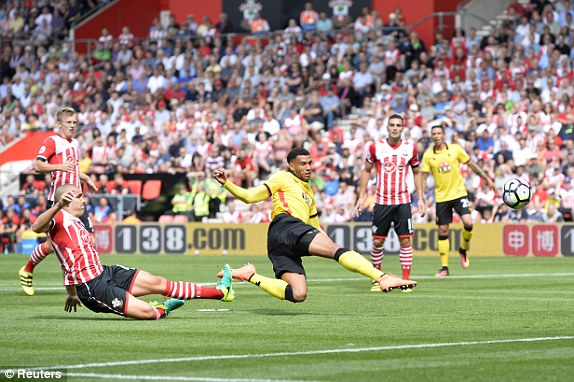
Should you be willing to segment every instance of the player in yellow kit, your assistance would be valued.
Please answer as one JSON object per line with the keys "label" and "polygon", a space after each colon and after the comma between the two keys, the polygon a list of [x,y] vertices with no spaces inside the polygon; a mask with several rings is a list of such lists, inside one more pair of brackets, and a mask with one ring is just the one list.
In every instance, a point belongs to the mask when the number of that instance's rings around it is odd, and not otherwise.
{"label": "player in yellow kit", "polygon": [[470,212],[470,203],[468,199],[468,195],[460,169],[460,164],[466,164],[478,175],[485,180],[492,189],[496,190],[494,183],[458,144],[446,144],[444,127],[440,124],[431,128],[431,137],[435,145],[426,151],[423,156],[421,169],[426,185],[426,180],[431,171],[435,182],[436,222],[438,226],[438,247],[442,266],[436,276],[443,277],[449,275],[448,256],[450,245],[448,237],[449,224],[453,221],[453,208],[461,218],[463,223],[462,240],[459,252],[462,267],[466,269],[470,266],[467,251],[472,234],[473,225]]}
{"label": "player in yellow kit", "polygon": [[231,270],[234,278],[252,283],[274,297],[293,302],[303,302],[307,295],[306,273],[302,261],[303,256],[317,256],[336,260],[344,267],[349,270],[377,280],[382,291],[389,292],[396,288],[413,288],[418,282],[410,280],[402,280],[386,274],[372,266],[368,260],[358,253],[338,246],[321,230],[313,192],[308,182],[311,175],[312,159],[308,151],[302,148],[295,148],[288,153],[287,160],[290,170],[277,172],[261,185],[248,189],[237,186],[228,179],[225,169],[221,168],[214,171],[214,178],[236,197],[246,203],[256,203],[272,197],[274,209],[267,236],[268,256],[272,263],[276,279],[257,274],[254,265],[248,264],[240,268]]}

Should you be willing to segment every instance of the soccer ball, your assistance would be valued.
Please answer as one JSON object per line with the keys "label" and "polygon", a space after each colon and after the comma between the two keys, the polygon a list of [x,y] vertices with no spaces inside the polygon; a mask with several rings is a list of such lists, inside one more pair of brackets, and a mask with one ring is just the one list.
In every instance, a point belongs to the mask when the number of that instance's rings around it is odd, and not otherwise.
{"label": "soccer ball", "polygon": [[529,202],[531,198],[531,189],[529,185],[521,179],[517,178],[512,178],[505,183],[503,187],[503,192],[502,197],[505,204],[514,209],[520,209],[526,206]]}

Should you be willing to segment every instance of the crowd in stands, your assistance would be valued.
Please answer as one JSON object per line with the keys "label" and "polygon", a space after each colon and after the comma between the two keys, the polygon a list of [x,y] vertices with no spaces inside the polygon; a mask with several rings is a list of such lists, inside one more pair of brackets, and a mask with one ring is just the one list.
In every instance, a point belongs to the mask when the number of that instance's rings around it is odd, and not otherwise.
{"label": "crowd in stands", "polygon": [[[221,192],[211,177],[213,169],[224,166],[234,180],[246,187],[260,184],[274,171],[286,168],[286,154],[294,145],[310,149],[315,170],[312,182],[324,223],[371,220],[373,194],[360,217],[352,217],[356,185],[369,141],[386,137],[386,116],[396,112],[406,117],[405,139],[414,141],[420,156],[432,143],[428,129],[435,124],[443,124],[449,142],[459,143],[501,188],[507,179],[519,176],[532,186],[533,200],[525,210],[510,210],[468,169],[462,169],[473,204],[475,222],[510,221],[571,221],[574,204],[574,49],[574,5],[569,0],[537,1],[526,7],[513,0],[505,22],[480,38],[475,29],[457,29],[451,38],[437,31],[433,41],[426,43],[410,29],[399,7],[383,17],[366,8],[358,19],[343,29],[335,29],[325,12],[312,19],[303,14],[313,8],[307,5],[299,20],[290,20],[285,31],[254,33],[239,41],[225,34],[230,22],[224,14],[217,23],[204,16],[196,23],[192,14],[179,24],[172,16],[167,26],[155,19],[146,39],[135,38],[127,25],[120,36],[114,36],[104,27],[92,55],[76,54],[65,41],[38,45],[31,38],[24,44],[5,44],[0,61],[0,149],[24,131],[52,129],[56,110],[67,104],[79,110],[81,151],[87,154],[81,164],[81,170],[98,177],[124,173],[187,172],[190,182],[182,185],[168,213],[187,215],[191,220],[218,219],[226,222],[269,221],[270,204],[246,208]],[[434,222],[433,181],[427,185],[429,213],[422,218],[413,203],[414,221]],[[23,11],[8,4],[2,8],[3,18]]]}
{"label": "crowd in stands", "polygon": [[23,42],[31,42],[36,46],[48,46],[54,41],[65,39],[71,26],[79,22],[87,14],[110,2],[109,0],[5,0],[0,7],[0,40],[14,43]]}

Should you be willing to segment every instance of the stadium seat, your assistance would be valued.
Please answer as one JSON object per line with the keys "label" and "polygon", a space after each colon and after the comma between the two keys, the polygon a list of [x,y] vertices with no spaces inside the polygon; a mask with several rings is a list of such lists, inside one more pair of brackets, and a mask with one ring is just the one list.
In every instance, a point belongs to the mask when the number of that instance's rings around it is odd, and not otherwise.
{"label": "stadium seat", "polygon": [[173,223],[174,221],[174,216],[172,215],[161,215],[158,220],[158,223]]}
{"label": "stadium seat", "polygon": [[189,221],[188,216],[184,215],[175,215],[173,218],[173,223],[179,224],[186,223]]}
{"label": "stadium seat", "polygon": [[140,180],[128,180],[127,182],[130,193],[138,195],[140,195],[142,190],[142,181]]}
{"label": "stadium seat", "polygon": [[142,195],[142,199],[149,201],[149,200],[153,200],[157,198],[161,195],[161,188],[162,184],[161,180],[148,180],[143,184]]}

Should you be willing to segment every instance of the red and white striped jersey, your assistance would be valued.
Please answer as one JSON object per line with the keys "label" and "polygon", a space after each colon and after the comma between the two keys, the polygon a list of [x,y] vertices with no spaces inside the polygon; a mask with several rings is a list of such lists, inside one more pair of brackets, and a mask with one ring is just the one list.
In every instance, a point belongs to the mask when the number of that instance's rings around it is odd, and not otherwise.
{"label": "red and white striped jersey", "polygon": [[396,146],[391,146],[385,138],[376,142],[372,142],[369,146],[366,158],[368,162],[375,165],[376,171],[376,188],[375,203],[383,205],[392,205],[409,204],[411,201],[407,183],[407,175],[410,167],[418,167],[420,163],[415,145],[411,142],[402,141]]}
{"label": "red and white striped jersey", "polygon": [[53,220],[53,225],[47,235],[53,244],[54,250],[61,264],[64,275],[64,285],[76,285],[85,283],[99,276],[103,271],[97,250],[94,247],[90,235],[80,220],[66,211],[62,210],[56,214]]}
{"label": "red and white striped jersey", "polygon": [[106,146],[100,145],[94,145],[92,149],[92,156],[91,156],[93,164],[100,164],[105,162],[107,158],[107,150]]}
{"label": "red and white striped jersey", "polygon": [[54,171],[51,173],[52,177],[49,194],[47,198],[50,201],[54,201],[55,190],[59,187],[66,184],[73,184],[81,189],[79,162],[80,158],[79,153],[79,145],[77,139],[68,140],[58,135],[54,135],[46,138],[38,152],[37,159],[41,159],[45,160],[50,164],[59,164],[69,162],[75,163],[75,168],[73,172]]}

